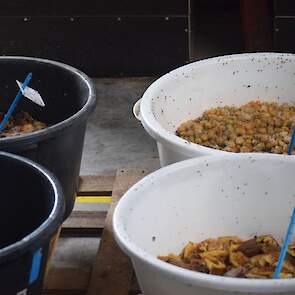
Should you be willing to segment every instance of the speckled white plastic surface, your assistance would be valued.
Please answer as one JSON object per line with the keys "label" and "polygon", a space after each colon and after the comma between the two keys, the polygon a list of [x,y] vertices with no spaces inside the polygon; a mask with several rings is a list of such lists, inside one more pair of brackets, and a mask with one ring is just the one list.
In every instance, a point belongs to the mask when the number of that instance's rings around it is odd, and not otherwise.
{"label": "speckled white plastic surface", "polygon": [[190,240],[196,242],[206,238],[227,235],[236,235],[246,238],[261,234],[272,234],[281,242],[284,236],[290,215],[295,203],[295,186],[294,182],[295,168],[295,157],[266,154],[230,154],[215,156],[201,157],[167,166],[151,174],[135,185],[126,193],[120,201],[114,213],[113,226],[116,239],[121,248],[131,257],[134,266],[141,286],[145,295],[191,295],[262,294],[295,294],[295,279],[276,280],[240,279],[209,275],[182,269],[158,260],[156,255],[164,255],[171,252],[179,253],[184,245]]}
{"label": "speckled white plastic surface", "polygon": [[253,100],[258,99],[264,101],[269,101],[295,103],[295,55],[276,53],[254,53],[252,54],[240,54],[213,58],[195,62],[177,69],[163,76],[152,84],[143,95],[140,105],[141,122],[148,133],[157,141],[161,165],[164,166],[185,159],[213,154],[223,154],[227,152],[217,150],[190,143],[176,136],[175,131],[180,124],[190,119],[196,118],[206,110],[213,107],[229,105],[239,106]]}

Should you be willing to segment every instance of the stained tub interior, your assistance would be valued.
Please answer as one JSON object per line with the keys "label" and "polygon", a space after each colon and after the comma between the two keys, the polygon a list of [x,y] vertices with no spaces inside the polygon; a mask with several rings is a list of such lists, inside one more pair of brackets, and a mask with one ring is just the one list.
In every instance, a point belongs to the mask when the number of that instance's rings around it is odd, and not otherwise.
{"label": "stained tub interior", "polygon": [[295,56],[287,54],[266,54],[262,53],[257,55],[249,55],[218,57],[210,60],[193,63],[169,73],[156,82],[156,87],[150,88],[147,95],[151,98],[150,107],[155,118],[162,127],[168,131],[174,133],[178,126],[185,121],[198,117],[206,110],[214,107],[230,105],[239,106],[252,100],[271,101],[282,103],[286,102],[291,104],[295,103]]}

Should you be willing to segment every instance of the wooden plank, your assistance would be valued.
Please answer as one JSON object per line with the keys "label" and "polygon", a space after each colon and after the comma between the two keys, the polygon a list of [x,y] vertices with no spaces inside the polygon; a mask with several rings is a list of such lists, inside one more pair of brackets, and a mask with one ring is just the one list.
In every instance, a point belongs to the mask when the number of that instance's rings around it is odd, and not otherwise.
{"label": "wooden plank", "polygon": [[130,287],[129,294],[127,295],[137,295],[141,293],[139,284],[138,283],[135,273],[133,271],[132,281]]}
{"label": "wooden plank", "polygon": [[112,218],[114,210],[119,200],[126,190],[136,182],[142,178],[147,173],[146,171],[130,170],[122,170],[117,172],[113,190],[113,201],[107,215],[101,242],[93,268],[88,288],[87,295],[97,295],[98,293],[101,295],[128,295],[130,287],[132,282],[133,270],[131,262],[127,256],[120,249],[114,239],[112,227]]}
{"label": "wooden plank", "polygon": [[82,268],[70,267],[60,267],[55,266],[51,267],[47,276],[44,284],[44,288],[46,292],[52,292],[55,290],[80,291],[85,291],[87,288],[91,271],[91,269],[86,267]]}
{"label": "wooden plank", "polygon": [[97,253],[100,239],[98,237],[90,238],[89,237],[83,238],[63,238],[61,237],[58,242],[57,247],[55,250],[53,258],[50,263],[48,275],[46,276],[44,289],[47,293],[60,291],[62,293],[73,291],[81,291],[86,292],[90,277],[92,265]]}
{"label": "wooden plank", "polygon": [[80,177],[79,188],[79,195],[85,195],[89,193],[95,193],[100,192],[98,193],[102,194],[106,192],[110,192],[113,190],[113,186],[115,179],[115,175],[115,171],[107,175],[98,175],[92,176],[90,175],[86,176],[82,176]]}
{"label": "wooden plank", "polygon": [[69,217],[63,224],[62,228],[65,229],[81,229],[85,228],[89,229],[91,228],[102,229],[104,228],[105,220],[107,213],[108,212],[98,211],[74,211]]}

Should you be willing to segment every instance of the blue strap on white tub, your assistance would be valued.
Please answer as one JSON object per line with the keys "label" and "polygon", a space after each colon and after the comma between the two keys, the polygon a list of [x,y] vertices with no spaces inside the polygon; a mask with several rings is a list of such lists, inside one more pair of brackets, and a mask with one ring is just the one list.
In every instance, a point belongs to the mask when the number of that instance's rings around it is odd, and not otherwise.
{"label": "blue strap on white tub", "polygon": [[295,129],[294,127],[293,132],[291,138],[290,145],[289,143],[288,150],[288,155],[291,155],[293,151],[295,142]]}
{"label": "blue strap on white tub", "polygon": [[12,114],[18,103],[21,99],[23,95],[22,93],[25,89],[29,83],[32,77],[32,73],[29,73],[26,78],[23,84],[22,85],[22,89],[19,90],[13,101],[3,119],[0,124],[0,132],[3,131],[8,121]]}
{"label": "blue strap on white tub", "polygon": [[288,246],[291,240],[293,234],[295,223],[295,209],[294,207],[293,211],[288,228],[285,238],[283,246],[280,252],[280,254],[276,268],[274,273],[273,276],[274,279],[278,279],[280,278],[280,274],[283,266],[284,261],[288,248]]}
{"label": "blue strap on white tub", "polygon": [[40,273],[42,257],[42,253],[41,248],[37,250],[33,255],[31,269],[29,279],[29,284],[31,284],[35,282],[38,278]]}

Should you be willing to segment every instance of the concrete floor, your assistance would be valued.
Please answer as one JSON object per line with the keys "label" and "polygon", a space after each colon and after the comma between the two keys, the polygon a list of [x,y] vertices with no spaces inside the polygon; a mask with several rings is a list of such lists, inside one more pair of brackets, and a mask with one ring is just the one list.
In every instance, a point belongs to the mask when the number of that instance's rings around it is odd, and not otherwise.
{"label": "concrete floor", "polygon": [[141,77],[139,78],[111,78],[95,79],[97,94],[97,106],[89,121],[87,129],[83,154],[81,168],[81,175],[93,175],[107,172],[122,168],[134,167],[143,168],[149,167],[155,169],[159,167],[159,163],[157,151],[155,143],[147,134],[140,123],[134,117],[132,111],[132,106],[141,96],[154,79],[149,77]]}

